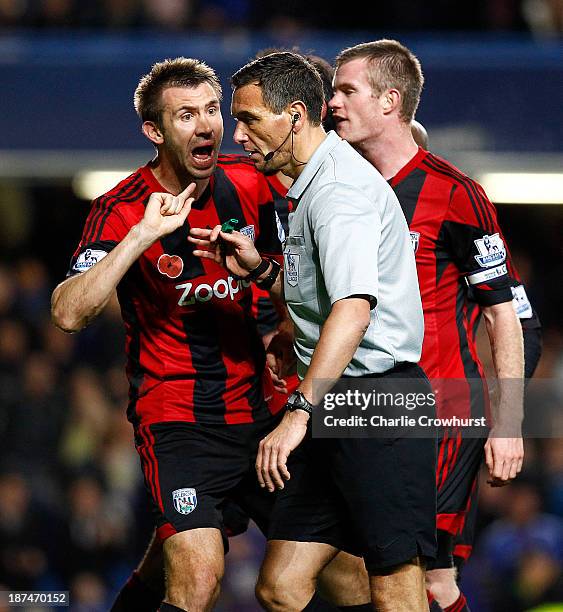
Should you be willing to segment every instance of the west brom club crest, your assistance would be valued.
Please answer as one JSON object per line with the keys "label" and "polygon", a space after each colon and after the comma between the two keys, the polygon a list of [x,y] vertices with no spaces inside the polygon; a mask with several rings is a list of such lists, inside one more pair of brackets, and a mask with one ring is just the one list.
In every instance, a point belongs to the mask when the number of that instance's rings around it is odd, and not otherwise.
{"label": "west brom club crest", "polygon": [[498,233],[491,235],[484,235],[482,239],[474,240],[475,244],[480,254],[475,256],[476,261],[483,267],[490,267],[502,263],[506,257],[506,251],[503,242]]}
{"label": "west brom club crest", "polygon": [[297,286],[299,278],[299,263],[300,255],[289,252],[284,252],[285,266],[285,276],[289,285],[293,287]]}
{"label": "west brom club crest", "polygon": [[176,490],[172,492],[174,507],[178,513],[186,515],[192,512],[197,507],[197,499],[196,490],[193,488],[185,488]]}

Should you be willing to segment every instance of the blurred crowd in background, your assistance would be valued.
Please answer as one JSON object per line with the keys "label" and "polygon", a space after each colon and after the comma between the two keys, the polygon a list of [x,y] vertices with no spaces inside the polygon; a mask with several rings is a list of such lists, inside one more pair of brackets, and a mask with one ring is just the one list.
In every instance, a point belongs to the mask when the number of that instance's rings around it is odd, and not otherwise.
{"label": "blurred crowd in background", "polygon": [[281,2],[266,0],[0,0],[0,26],[51,28],[100,28],[108,30],[143,27],[179,31],[188,28],[197,28],[208,32],[250,28],[261,28],[292,31],[308,28],[341,29],[374,29],[429,30],[530,31],[540,34],[561,33],[563,29],[563,3],[559,0],[480,0],[457,2],[446,0],[403,0],[347,3],[346,10],[332,8],[327,2],[318,0],[288,0]]}

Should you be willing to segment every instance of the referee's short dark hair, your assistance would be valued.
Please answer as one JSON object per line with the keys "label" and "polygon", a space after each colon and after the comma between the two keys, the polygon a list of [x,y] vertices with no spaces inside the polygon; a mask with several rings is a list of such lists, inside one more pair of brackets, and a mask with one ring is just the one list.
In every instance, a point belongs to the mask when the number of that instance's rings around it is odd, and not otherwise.
{"label": "referee's short dark hair", "polygon": [[261,88],[263,99],[267,107],[275,114],[281,114],[289,105],[298,100],[302,101],[306,106],[310,123],[315,126],[320,125],[324,98],[322,81],[316,68],[302,56],[291,52],[279,52],[266,55],[250,62],[237,71],[232,77],[231,81],[234,90],[249,84],[255,83]]}
{"label": "referee's short dark hair", "polygon": [[420,62],[416,56],[406,47],[397,41],[389,39],[382,39],[376,41],[359,44],[343,50],[336,58],[336,68],[350,61],[365,58],[368,63],[368,79],[374,94],[378,96],[388,89],[396,89],[401,93],[402,103],[400,118],[407,123],[411,123],[419,103],[424,80]]}
{"label": "referee's short dark hair", "polygon": [[214,70],[204,62],[193,58],[178,57],[174,59],[168,59],[154,64],[150,72],[141,78],[134,94],[134,103],[135,109],[142,121],[151,121],[159,125],[162,108],[162,102],[161,95],[164,90],[171,87],[182,87],[195,88],[204,83],[210,84],[220,101],[222,97],[222,91],[220,82]]}

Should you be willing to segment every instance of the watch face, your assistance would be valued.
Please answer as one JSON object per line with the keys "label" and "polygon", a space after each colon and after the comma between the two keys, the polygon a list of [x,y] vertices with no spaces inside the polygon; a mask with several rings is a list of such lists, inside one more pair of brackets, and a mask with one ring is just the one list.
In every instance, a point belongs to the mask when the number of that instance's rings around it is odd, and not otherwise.
{"label": "watch face", "polygon": [[303,395],[301,392],[298,391],[291,394],[288,398],[286,405],[286,409],[291,412],[298,410],[303,410],[310,415],[312,412],[312,406]]}
{"label": "watch face", "polygon": [[296,398],[295,394],[292,393],[288,398],[286,404],[287,402],[288,407],[293,408],[295,408],[294,407],[296,403]]}
{"label": "watch face", "polygon": [[312,407],[311,405],[301,392],[297,391],[290,395],[287,401],[287,408],[290,412],[298,409],[302,409],[310,414]]}
{"label": "watch face", "polygon": [[288,398],[287,403],[288,407],[290,410],[294,410],[301,405],[302,405],[302,397],[300,394],[293,392]]}

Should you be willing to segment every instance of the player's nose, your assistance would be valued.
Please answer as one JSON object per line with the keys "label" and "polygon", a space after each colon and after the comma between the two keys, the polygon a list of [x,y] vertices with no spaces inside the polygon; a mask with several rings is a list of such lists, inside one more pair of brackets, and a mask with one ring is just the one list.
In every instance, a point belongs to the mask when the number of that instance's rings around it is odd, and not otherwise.
{"label": "player's nose", "polygon": [[213,131],[207,114],[203,114],[198,116],[196,127],[196,133],[199,135],[210,135]]}

